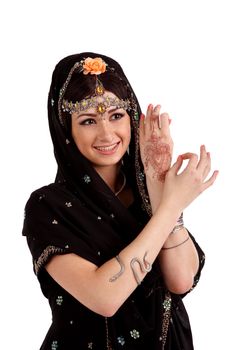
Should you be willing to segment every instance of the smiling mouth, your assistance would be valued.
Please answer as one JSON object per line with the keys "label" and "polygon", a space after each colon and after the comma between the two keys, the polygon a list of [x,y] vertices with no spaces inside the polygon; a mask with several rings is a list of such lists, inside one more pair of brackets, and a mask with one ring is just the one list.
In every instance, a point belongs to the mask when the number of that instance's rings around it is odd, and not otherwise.
{"label": "smiling mouth", "polygon": [[118,147],[120,143],[120,141],[112,145],[108,146],[94,146],[94,148],[100,152],[105,153],[111,153],[116,150],[117,146]]}

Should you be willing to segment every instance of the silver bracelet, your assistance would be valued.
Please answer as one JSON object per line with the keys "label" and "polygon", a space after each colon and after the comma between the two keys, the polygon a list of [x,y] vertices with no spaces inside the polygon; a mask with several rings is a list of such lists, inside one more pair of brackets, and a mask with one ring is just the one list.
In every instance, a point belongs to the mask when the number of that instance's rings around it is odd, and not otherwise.
{"label": "silver bracelet", "polygon": [[190,237],[188,236],[184,241],[180,243],[173,246],[167,247],[162,247],[163,250],[166,250],[176,248],[184,244],[188,241]]}
{"label": "silver bracelet", "polygon": [[183,211],[178,219],[176,224],[173,229],[170,233],[171,234],[173,234],[180,230],[184,228],[183,213]]}
{"label": "silver bracelet", "polygon": [[143,258],[143,262],[138,258],[136,257],[131,260],[130,264],[134,277],[136,281],[137,285],[140,285],[142,281],[140,280],[136,271],[135,272],[134,264],[137,262],[139,264],[140,268],[143,273],[148,272],[150,272],[152,268],[152,264],[147,261],[146,261],[145,257],[146,259],[147,252],[146,252]]}
{"label": "silver bracelet", "polygon": [[120,271],[113,276],[109,279],[109,282],[113,282],[117,280],[124,272],[125,270],[125,266],[121,259],[120,258],[118,254],[116,257],[115,257],[120,266]]}

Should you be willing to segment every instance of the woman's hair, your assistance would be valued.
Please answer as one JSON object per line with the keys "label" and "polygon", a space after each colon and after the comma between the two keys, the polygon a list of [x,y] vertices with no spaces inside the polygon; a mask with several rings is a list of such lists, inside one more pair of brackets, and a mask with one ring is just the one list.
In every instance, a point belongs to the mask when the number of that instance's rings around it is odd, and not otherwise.
{"label": "woman's hair", "polygon": [[[90,75],[85,75],[80,72],[74,72],[74,73],[71,79],[64,95],[65,99],[74,103],[81,100],[94,94],[96,86],[96,81],[94,76]],[[122,79],[113,71],[107,70],[104,74],[99,75],[99,79],[102,83],[106,91],[109,91],[115,94],[119,99],[125,99],[129,97],[126,85]]]}

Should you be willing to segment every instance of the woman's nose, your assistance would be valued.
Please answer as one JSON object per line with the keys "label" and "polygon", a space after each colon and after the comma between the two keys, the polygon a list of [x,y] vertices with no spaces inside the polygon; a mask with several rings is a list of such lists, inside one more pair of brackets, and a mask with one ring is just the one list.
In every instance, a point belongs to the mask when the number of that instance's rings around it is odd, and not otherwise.
{"label": "woman's nose", "polygon": [[105,141],[111,141],[113,140],[113,136],[114,134],[113,129],[110,123],[110,122],[105,119],[103,119],[99,121],[99,132],[98,136],[100,140]]}

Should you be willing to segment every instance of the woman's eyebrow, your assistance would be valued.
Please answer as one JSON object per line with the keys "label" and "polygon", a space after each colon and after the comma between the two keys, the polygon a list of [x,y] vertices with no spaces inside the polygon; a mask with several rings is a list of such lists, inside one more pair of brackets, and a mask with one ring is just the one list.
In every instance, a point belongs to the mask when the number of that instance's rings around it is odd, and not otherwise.
{"label": "woman's eyebrow", "polygon": [[84,112],[84,113],[78,115],[77,118],[77,119],[82,116],[96,117],[98,115],[95,113],[88,113]]}
{"label": "woman's eyebrow", "polygon": [[113,109],[108,110],[108,113],[111,113],[121,108],[114,107]]}

